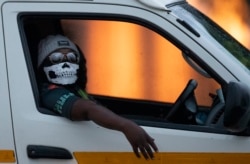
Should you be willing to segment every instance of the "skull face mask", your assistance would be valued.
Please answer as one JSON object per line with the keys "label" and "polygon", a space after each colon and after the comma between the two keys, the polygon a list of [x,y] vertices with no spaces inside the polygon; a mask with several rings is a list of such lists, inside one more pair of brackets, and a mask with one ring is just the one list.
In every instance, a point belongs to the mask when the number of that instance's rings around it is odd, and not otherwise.
{"label": "skull face mask", "polygon": [[43,69],[47,77],[48,81],[52,82],[52,83],[64,85],[74,84],[76,81],[78,77],[77,76],[77,70],[79,69],[79,65],[74,63],[67,62],[63,62],[61,63],[56,64],[49,66],[45,66]]}

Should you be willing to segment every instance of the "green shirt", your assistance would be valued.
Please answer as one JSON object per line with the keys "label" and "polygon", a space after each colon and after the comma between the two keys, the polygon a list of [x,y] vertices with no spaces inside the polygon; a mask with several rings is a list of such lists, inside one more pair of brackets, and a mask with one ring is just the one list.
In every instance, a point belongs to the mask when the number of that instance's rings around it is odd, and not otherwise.
{"label": "green shirt", "polygon": [[75,85],[64,87],[66,86],[62,86],[53,84],[44,83],[42,86],[41,93],[41,102],[43,107],[47,108],[52,111],[64,117],[71,119],[71,112],[73,104],[79,99],[83,98],[84,99],[89,99],[89,97],[86,92]]}

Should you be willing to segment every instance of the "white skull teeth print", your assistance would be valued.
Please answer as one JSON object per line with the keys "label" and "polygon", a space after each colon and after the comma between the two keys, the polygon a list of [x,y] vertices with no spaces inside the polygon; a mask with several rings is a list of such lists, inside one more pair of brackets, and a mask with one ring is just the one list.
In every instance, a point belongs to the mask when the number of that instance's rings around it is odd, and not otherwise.
{"label": "white skull teeth print", "polygon": [[44,67],[44,71],[46,75],[48,80],[53,83],[57,84],[66,85],[75,83],[77,79],[77,70],[79,69],[79,65],[77,64],[66,62],[62,62],[64,63],[55,64],[51,66]]}

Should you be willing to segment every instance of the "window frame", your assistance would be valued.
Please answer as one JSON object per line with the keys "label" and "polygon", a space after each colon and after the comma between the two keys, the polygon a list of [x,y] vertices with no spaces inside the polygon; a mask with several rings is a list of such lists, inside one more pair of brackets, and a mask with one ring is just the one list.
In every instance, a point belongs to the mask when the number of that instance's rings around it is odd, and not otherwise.
{"label": "window frame", "polygon": [[[201,64],[203,69],[212,75],[212,77],[221,84],[225,82],[220,78],[197,58],[192,51],[188,49],[185,45],[182,44],[171,35],[167,33],[162,29],[158,26],[146,20],[140,19],[136,17],[124,15],[106,14],[90,14],[88,13],[84,14],[80,13],[74,14],[57,13],[51,12],[45,13],[29,12],[27,13],[25,12],[18,15],[18,23],[19,27],[24,50],[28,69],[29,69],[29,73],[31,80],[32,87],[38,111],[44,114],[46,114],[58,116],[58,115],[52,112],[47,109],[45,109],[40,106],[38,85],[37,84],[36,73],[33,68],[34,66],[31,58],[31,54],[26,35],[24,25],[23,19],[27,17],[46,19],[46,18],[51,19],[75,19],[98,20],[108,20],[123,21],[137,24],[149,29],[157,33],[169,41],[173,44],[179,49],[188,53],[190,58],[196,62],[197,64]],[[164,128],[184,130],[203,132],[215,133],[224,134],[230,134],[224,129],[195,125],[188,125],[173,123],[165,122],[161,122],[157,119],[153,120],[145,120],[145,118],[133,117],[122,115],[136,122],[140,125],[145,126]],[[143,104],[150,105],[155,104],[155,102],[147,101],[138,101],[138,104]],[[111,97],[104,97],[96,95],[91,96],[102,98],[109,100]],[[171,104],[159,103],[159,106],[168,106]],[[162,109],[160,108],[157,114],[162,114]],[[120,99],[122,103],[122,101],[128,101],[128,99]],[[142,110],[138,113],[143,112]],[[131,100],[132,102],[136,100]]]}

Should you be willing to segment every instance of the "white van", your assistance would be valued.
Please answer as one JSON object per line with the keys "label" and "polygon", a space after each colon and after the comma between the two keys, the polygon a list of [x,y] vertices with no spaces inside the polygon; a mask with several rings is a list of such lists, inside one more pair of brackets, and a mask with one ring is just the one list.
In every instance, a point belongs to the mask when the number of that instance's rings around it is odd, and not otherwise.
{"label": "white van", "polygon": [[[212,21],[190,5],[184,0],[15,0],[0,0],[0,7],[0,112],[0,163],[38,164],[47,163],[55,164],[116,163],[186,163],[248,163],[250,159],[250,135],[248,124],[250,117],[250,89],[250,62],[249,58],[250,52]],[[159,150],[155,155],[155,159],[151,161],[136,158],[130,145],[122,133],[100,127],[91,121],[84,121],[74,122],[59,116],[47,109],[42,107],[39,98],[39,81],[40,75],[37,71],[37,45],[39,40],[50,34],[63,34],[69,37],[78,45],[85,57],[87,70],[87,81],[83,80],[83,84],[94,99],[118,114],[134,121],[142,127],[154,138]]]}

